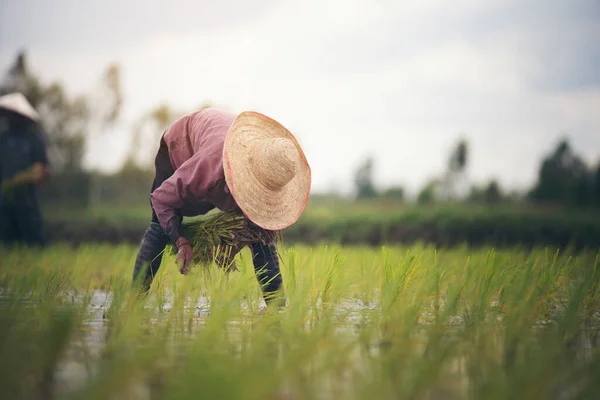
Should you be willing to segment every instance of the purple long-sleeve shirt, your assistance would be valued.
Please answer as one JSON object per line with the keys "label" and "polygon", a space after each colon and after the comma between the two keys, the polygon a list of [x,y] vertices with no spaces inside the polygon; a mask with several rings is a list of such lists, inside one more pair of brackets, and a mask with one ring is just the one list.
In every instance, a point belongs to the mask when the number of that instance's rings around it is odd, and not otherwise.
{"label": "purple long-sleeve shirt", "polygon": [[175,172],[151,193],[151,203],[161,226],[174,242],[180,237],[180,216],[195,216],[204,214],[215,208],[224,211],[229,211],[235,208],[236,204],[230,193],[225,180],[222,157],[226,133],[237,115],[216,109],[205,109],[184,116],[172,124],[163,135],[163,139],[167,146],[171,165]]}

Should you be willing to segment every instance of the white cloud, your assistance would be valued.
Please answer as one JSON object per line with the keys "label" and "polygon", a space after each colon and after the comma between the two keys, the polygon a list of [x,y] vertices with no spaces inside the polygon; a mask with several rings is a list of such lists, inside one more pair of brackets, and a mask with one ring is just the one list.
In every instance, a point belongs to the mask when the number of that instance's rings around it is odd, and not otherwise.
{"label": "white cloud", "polygon": [[[470,176],[478,181],[498,177],[504,185],[523,187],[533,182],[540,157],[550,149],[563,131],[571,132],[576,149],[578,140],[585,144],[581,150],[590,162],[598,155],[600,123],[597,111],[598,89],[567,91],[538,91],[535,76],[545,76],[543,83],[559,86],[558,78],[567,78],[574,67],[565,62],[553,73],[543,60],[547,45],[538,43],[544,32],[552,33],[552,24],[543,23],[545,14],[553,24],[557,13],[544,12],[529,31],[527,18],[519,17],[520,3],[462,1],[449,3],[439,0],[402,2],[357,0],[323,2],[312,0],[303,2],[285,1],[275,2],[261,12],[220,29],[164,30],[126,45],[74,52],[31,46],[32,59],[44,76],[64,79],[74,92],[88,89],[109,62],[117,60],[123,65],[126,121],[131,122],[145,110],[163,101],[188,110],[207,101],[235,110],[256,109],[277,118],[297,134],[313,167],[313,189],[327,189],[333,180],[342,180],[341,188],[350,189],[352,170],[368,153],[376,156],[377,181],[383,186],[395,183],[407,184],[414,192],[430,176],[442,173],[449,150],[463,131],[471,141]],[[129,142],[125,128],[94,140],[91,164],[118,167],[117,154],[123,154]],[[587,43],[589,36],[576,33],[576,21],[564,21],[570,40],[561,44],[562,53],[566,43]],[[105,150],[111,148],[109,163]]]}

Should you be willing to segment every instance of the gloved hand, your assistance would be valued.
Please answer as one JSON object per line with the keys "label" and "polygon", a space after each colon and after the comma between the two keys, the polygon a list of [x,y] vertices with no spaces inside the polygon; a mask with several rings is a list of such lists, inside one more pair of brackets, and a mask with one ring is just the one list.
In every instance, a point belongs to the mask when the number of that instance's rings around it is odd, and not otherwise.
{"label": "gloved hand", "polygon": [[193,257],[193,252],[190,244],[183,236],[176,240],[176,244],[178,251],[176,259],[176,262],[179,268],[181,274],[185,275],[189,270],[190,264]]}

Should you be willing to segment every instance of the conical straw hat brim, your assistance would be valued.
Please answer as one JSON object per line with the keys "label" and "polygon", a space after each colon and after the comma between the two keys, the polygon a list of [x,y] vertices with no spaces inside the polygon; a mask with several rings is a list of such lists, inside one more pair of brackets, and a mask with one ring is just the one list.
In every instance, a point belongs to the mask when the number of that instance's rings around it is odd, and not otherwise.
{"label": "conical straw hat brim", "polygon": [[35,109],[31,105],[27,100],[23,94],[19,93],[13,93],[0,97],[0,108],[19,114],[35,122],[39,121],[39,115]]}
{"label": "conical straw hat brim", "polygon": [[[238,115],[227,133],[223,153],[223,163],[226,181],[230,191],[236,202],[244,214],[253,222],[264,229],[273,230],[280,230],[288,227],[297,221],[302,214],[308,201],[311,185],[311,170],[304,154],[296,138],[284,127],[276,121],[259,113],[246,111]],[[291,140],[295,145],[298,151],[300,160],[295,177],[279,191],[272,190],[258,180],[252,170],[252,164],[250,160],[250,150],[257,141],[264,140],[272,138],[285,138]]]}

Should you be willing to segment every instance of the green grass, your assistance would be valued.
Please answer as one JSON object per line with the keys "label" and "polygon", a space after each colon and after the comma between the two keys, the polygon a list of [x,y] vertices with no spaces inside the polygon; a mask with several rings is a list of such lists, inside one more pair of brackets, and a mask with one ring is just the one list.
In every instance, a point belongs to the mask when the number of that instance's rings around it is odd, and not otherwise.
{"label": "green grass", "polygon": [[83,246],[76,249],[57,245],[41,251],[0,251],[0,398],[48,398],[49,392],[66,399],[146,398],[159,399],[464,399],[600,399],[600,257],[596,251],[560,254],[540,249],[532,251],[457,248],[447,251],[416,245],[375,250],[362,247],[296,247],[282,250],[282,270],[289,304],[285,312],[261,311],[262,300],[247,249],[238,257],[239,271],[228,275],[216,268],[196,268],[187,276],[179,276],[172,257],[167,256],[148,298],[133,297],[129,289],[136,251],[135,247]]}
{"label": "green grass", "polygon": [[[357,244],[407,244],[423,241],[441,246],[453,246],[463,243],[501,247],[526,246],[530,247],[545,246],[597,249],[600,245],[600,212],[587,209],[577,210],[565,210],[518,205],[485,206],[481,205],[440,205],[418,206],[389,202],[331,202],[316,201],[309,203],[300,220],[282,233],[288,243],[316,244],[320,243]],[[45,210],[47,236],[51,241],[130,243],[138,243],[150,220],[150,205],[129,206],[108,204],[91,207],[84,210],[58,208]]]}
{"label": "green grass", "polygon": [[[500,205],[496,206],[451,204],[435,204],[422,206],[394,201],[373,200],[357,201],[342,200],[328,201],[317,199],[309,202],[301,220],[314,221],[334,221],[358,216],[367,220],[391,216],[409,215],[416,219],[416,214],[431,217],[441,214],[453,214],[463,216],[468,216],[485,214],[489,215],[491,211],[506,214],[531,214],[535,215],[554,214],[566,214],[560,210],[549,208],[541,208],[524,205]],[[44,216],[49,221],[105,221],[135,223],[144,225],[148,223],[151,213],[149,201],[137,204],[102,203],[85,208],[77,207],[65,207],[50,205],[44,208]],[[589,211],[582,212],[569,211],[567,217],[579,217],[589,215]],[[600,213],[596,212],[593,217],[600,217]]]}

